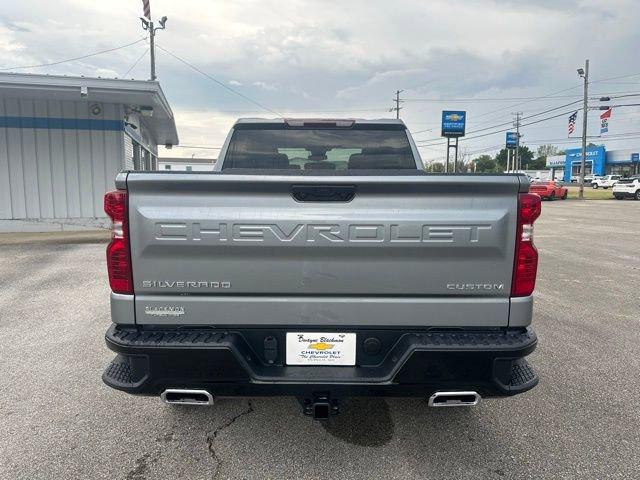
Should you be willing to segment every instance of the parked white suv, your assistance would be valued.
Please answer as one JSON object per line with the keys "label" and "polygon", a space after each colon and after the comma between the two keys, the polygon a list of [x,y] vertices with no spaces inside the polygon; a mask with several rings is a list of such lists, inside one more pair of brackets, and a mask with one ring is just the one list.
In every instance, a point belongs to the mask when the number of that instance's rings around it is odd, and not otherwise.
{"label": "parked white suv", "polygon": [[626,198],[633,198],[640,201],[640,176],[635,176],[633,177],[627,178],[619,180],[613,187],[612,192],[615,198],[619,200]]}
{"label": "parked white suv", "polygon": [[621,175],[606,175],[606,176],[595,178],[592,183],[592,187],[595,189],[602,188],[606,189],[613,186],[622,178]]}

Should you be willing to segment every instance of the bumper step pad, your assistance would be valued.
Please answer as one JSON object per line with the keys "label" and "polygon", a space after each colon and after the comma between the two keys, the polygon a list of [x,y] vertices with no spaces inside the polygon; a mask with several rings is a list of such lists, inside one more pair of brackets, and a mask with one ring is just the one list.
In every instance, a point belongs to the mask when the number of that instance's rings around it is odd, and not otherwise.
{"label": "bumper step pad", "polygon": [[102,378],[106,384],[118,389],[126,390],[138,387],[148,378],[149,368],[149,364],[148,357],[137,355],[130,355],[118,354],[103,373]]}
{"label": "bumper step pad", "polygon": [[115,382],[124,385],[133,384],[131,377],[131,371],[129,363],[127,359],[119,355],[110,363],[103,375],[110,379],[111,382]]}
{"label": "bumper step pad", "polygon": [[537,381],[537,376],[533,368],[525,359],[520,359],[512,364],[511,377],[509,383],[510,387],[519,387],[527,384],[534,381]]}

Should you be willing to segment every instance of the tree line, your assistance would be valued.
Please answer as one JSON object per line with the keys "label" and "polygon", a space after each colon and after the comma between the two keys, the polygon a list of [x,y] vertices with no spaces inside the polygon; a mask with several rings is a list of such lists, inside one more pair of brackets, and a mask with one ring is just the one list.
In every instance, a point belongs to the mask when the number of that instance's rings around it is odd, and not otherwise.
{"label": "tree line", "polygon": [[[459,154],[458,173],[498,173],[506,171],[507,167],[507,149],[503,148],[494,156],[484,154],[472,159],[461,147]],[[523,145],[519,147],[519,154],[523,170],[543,170],[547,169],[546,162],[548,156],[559,155],[565,154],[553,145],[540,145],[535,152]],[[445,166],[443,162],[434,162],[426,165],[425,167],[428,172],[437,173],[444,172]],[[451,169],[453,167],[453,154],[450,160]]]}

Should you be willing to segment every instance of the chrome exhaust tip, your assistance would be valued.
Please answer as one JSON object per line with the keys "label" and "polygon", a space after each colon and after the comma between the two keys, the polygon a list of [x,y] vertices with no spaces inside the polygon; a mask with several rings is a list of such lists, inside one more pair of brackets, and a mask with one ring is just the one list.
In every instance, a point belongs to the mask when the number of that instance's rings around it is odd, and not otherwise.
{"label": "chrome exhaust tip", "polygon": [[191,405],[213,405],[214,399],[212,395],[208,391],[204,390],[176,389],[166,389],[161,395],[161,400],[168,404]]}
{"label": "chrome exhaust tip", "polygon": [[468,407],[477,405],[482,397],[477,392],[471,391],[440,391],[434,393],[429,399],[428,403],[429,407]]}

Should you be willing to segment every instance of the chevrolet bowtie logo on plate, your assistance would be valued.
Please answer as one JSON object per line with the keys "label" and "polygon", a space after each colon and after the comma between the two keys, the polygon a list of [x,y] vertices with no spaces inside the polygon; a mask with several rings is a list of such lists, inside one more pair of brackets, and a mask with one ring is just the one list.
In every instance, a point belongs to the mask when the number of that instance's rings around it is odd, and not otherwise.
{"label": "chevrolet bowtie logo on plate", "polygon": [[308,345],[308,348],[313,350],[322,351],[328,350],[332,349],[334,345],[329,343],[322,342],[318,342],[316,343],[312,343]]}

